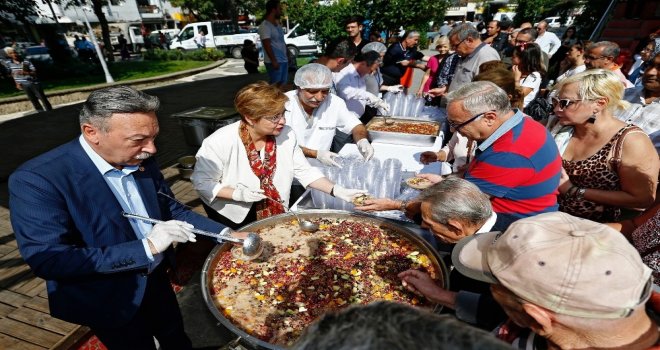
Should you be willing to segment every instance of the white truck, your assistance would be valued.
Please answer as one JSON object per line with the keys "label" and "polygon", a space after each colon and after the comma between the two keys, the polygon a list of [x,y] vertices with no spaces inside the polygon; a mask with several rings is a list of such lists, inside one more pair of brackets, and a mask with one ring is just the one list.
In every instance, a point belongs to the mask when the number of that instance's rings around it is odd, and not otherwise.
{"label": "white truck", "polygon": [[254,33],[241,29],[239,33],[235,33],[235,31],[231,21],[214,21],[210,22],[198,22],[190,23],[183,27],[177,36],[173,38],[170,49],[193,50],[198,48],[195,38],[202,29],[206,34],[205,36],[206,40],[205,47],[210,48],[215,48],[223,50],[230,54],[234,58],[240,59],[244,40],[248,39],[254,42],[259,49],[261,45],[258,33]]}
{"label": "white truck", "polygon": [[109,25],[111,31],[110,36],[111,43],[114,51],[119,51],[119,41],[118,39],[120,34],[123,34],[131,51],[135,52],[139,52],[140,48],[144,46],[144,39],[141,33],[140,24],[117,23],[113,23]]}

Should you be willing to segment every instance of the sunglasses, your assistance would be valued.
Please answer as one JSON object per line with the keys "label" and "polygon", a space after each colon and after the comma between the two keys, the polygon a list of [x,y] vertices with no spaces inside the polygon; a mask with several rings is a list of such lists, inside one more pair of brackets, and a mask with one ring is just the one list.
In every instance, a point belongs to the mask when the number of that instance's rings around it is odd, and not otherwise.
{"label": "sunglasses", "polygon": [[[483,112],[473,116],[467,120],[461,123],[457,123],[448,119],[447,120],[448,125],[453,129],[456,131],[458,131],[465,126],[480,117],[487,113],[488,112]],[[490,110],[492,111],[487,111],[489,112],[493,112],[496,110]]]}
{"label": "sunglasses", "polygon": [[551,98],[553,108],[557,108],[558,106],[560,110],[562,110],[567,109],[569,106],[574,105],[581,101],[587,101],[589,100],[579,99],[560,99],[553,97]]}

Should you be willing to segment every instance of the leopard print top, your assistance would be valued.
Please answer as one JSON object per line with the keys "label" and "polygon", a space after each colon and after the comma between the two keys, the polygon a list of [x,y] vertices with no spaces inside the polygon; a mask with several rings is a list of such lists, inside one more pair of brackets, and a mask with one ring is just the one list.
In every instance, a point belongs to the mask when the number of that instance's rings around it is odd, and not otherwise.
{"label": "leopard print top", "polygon": [[[623,143],[622,135],[634,131],[642,131],[637,127],[630,124],[621,129],[598,151],[587,159],[575,161],[562,160],[562,164],[568,175],[572,184],[581,188],[596,189],[614,191],[620,190],[620,183],[617,171],[620,163],[621,150]],[[559,210],[577,216],[599,222],[617,222],[621,213],[621,208],[593,202],[584,199],[580,200],[574,197],[559,196],[558,200]]]}

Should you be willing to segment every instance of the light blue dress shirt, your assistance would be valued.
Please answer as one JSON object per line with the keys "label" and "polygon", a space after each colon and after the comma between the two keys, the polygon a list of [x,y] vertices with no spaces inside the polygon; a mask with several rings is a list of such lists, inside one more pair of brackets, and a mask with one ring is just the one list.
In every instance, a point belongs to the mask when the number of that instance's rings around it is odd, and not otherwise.
{"label": "light blue dress shirt", "polygon": [[[124,212],[136,214],[143,216],[149,216],[141,196],[140,191],[132,174],[139,169],[139,166],[125,167],[121,170],[116,169],[95,152],[81,134],[79,141],[84,151],[90,158],[103,177],[122,208]],[[144,221],[133,219],[128,219],[136,235],[142,242],[147,256],[152,262],[148,272],[153,271],[163,259],[162,254],[152,255],[149,245],[146,238],[152,229],[153,225]],[[113,215],[116,213],[108,213]]]}

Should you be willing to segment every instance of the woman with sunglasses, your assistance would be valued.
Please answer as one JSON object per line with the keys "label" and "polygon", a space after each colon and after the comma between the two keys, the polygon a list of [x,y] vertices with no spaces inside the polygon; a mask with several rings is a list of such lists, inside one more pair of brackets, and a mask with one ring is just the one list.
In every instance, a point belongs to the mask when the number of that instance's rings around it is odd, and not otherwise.
{"label": "woman with sunglasses", "polygon": [[530,102],[534,100],[539,92],[543,76],[545,76],[546,72],[542,65],[542,52],[539,46],[533,43],[524,43],[513,48],[512,69],[517,83],[516,87],[520,88],[524,97],[523,104],[523,108],[527,106]]}
{"label": "woman with sunglasses", "polygon": [[239,91],[234,100],[235,108],[241,116],[241,120],[220,129],[204,140],[196,156],[197,160],[191,179],[195,188],[199,193],[208,217],[234,229],[255,221],[285,212],[288,207],[290,191],[293,179],[296,178],[301,184],[330,194],[346,201],[351,201],[355,195],[365,192],[360,190],[346,189],[329,181],[320,171],[309,164],[297,142],[295,134],[291,128],[285,125],[285,107],[288,97],[275,86],[262,81],[245,86]]}
{"label": "woman with sunglasses", "polygon": [[622,101],[623,87],[617,75],[609,71],[601,69],[592,69],[562,80],[557,86],[557,94],[551,98],[558,123],[551,129],[561,153],[563,169],[559,189],[559,209],[570,214],[599,222],[611,222],[618,221],[624,208],[635,209],[646,208],[653,204],[655,198],[660,162],[654,147],[647,135],[637,126],[626,124],[613,116],[614,111],[627,107],[627,102]]}

